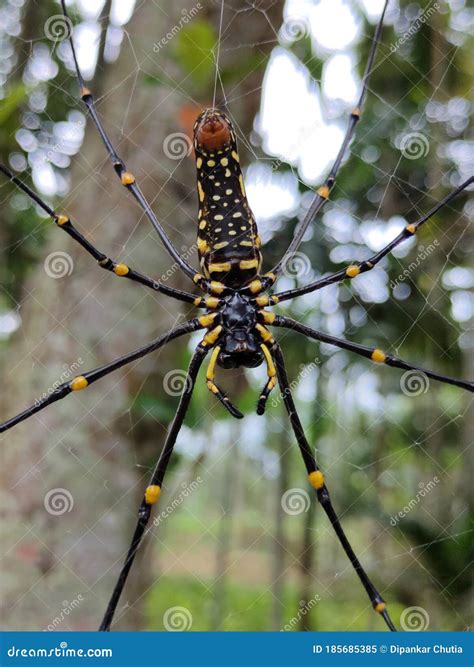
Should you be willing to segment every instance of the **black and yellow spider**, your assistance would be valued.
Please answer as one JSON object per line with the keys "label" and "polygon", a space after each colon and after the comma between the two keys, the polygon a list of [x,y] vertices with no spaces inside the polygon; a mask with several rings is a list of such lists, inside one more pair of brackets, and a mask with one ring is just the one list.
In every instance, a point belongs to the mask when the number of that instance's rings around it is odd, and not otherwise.
{"label": "black and yellow spider", "polygon": [[[306,467],[309,480],[374,608],[382,617],[390,630],[396,630],[385,603],[352,549],[333,506],[325,480],[306,437],[295,406],[281,348],[268,328],[275,327],[293,330],[308,337],[355,353],[375,362],[406,370],[417,370],[436,380],[473,391],[474,383],[444,376],[416,366],[377,349],[370,348],[328,335],[267,309],[279,303],[359,275],[372,269],[399,244],[416,234],[420,227],[474,181],[469,178],[417,221],[409,224],[385,247],[374,255],[305,286],[274,294],[269,292],[288,260],[297,250],[308,228],[328,198],[360,116],[382,28],[387,0],[375,32],[357,105],[351,113],[346,133],[337,157],[323,186],[319,188],[304,218],[282,258],[271,271],[262,274],[262,253],[256,222],[248,205],[233,126],[225,114],[214,108],[204,110],[195,121],[193,141],[197,168],[199,273],[181,256],[164,231],[133,176],[115,150],[97,115],[91,91],[84,84],[71,37],[70,42],[82,98],[107,150],[121,183],[132,193],[151,222],[172,259],[205,295],[199,296],[170,287],[108,257],[91,244],[75,227],[69,217],[57,213],[5,166],[0,163],[0,170],[52,217],[55,223],[76,241],[106,270],[204,310],[205,314],[181,324],[144,346],[118,359],[66,382],[19,414],[0,425],[1,433],[73,392],[84,389],[111,372],[162,347],[174,339],[198,330],[205,332],[192,357],[178,408],[168,433],[165,445],[144,494],[131,544],[99,630],[109,630],[123,589],[148,523],[153,506],[159,499],[167,467],[190,402],[198,372],[206,356],[211,354],[206,374],[207,387],[235,418],[244,417],[216,383],[216,367],[229,368],[266,366],[267,381],[258,400],[257,413],[263,415],[269,394],[278,382],[286,409]],[[63,12],[67,16],[65,4],[62,0]]]}

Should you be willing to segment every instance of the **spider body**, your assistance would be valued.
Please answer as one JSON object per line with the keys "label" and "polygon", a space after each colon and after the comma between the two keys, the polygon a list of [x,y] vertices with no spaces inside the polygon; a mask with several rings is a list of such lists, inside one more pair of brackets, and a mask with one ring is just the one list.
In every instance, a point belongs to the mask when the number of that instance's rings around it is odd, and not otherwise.
{"label": "spider body", "polygon": [[259,274],[262,262],[260,250],[260,241],[255,220],[247,200],[238,151],[235,131],[226,115],[219,110],[211,108],[201,113],[194,124],[194,143],[197,171],[198,211],[198,237],[197,242],[201,269],[205,277],[212,280],[217,280],[227,287],[236,288],[246,285]]}
{"label": "spider body", "polygon": [[[358,102],[350,116],[344,140],[324,184],[317,190],[286,251],[269,273],[261,274],[262,257],[256,223],[246,197],[234,128],[226,115],[214,108],[205,110],[196,120],[193,139],[196,159],[198,202],[198,249],[201,274],[182,257],[164,230],[133,176],[111,142],[97,113],[92,92],[86,87],[78,65],[73,39],[69,37],[81,97],[108,153],[112,165],[122,184],[135,199],[153,226],[170,256],[181,270],[205,295],[201,296],[169,286],[108,257],[82,234],[67,215],[55,211],[5,165],[0,162],[0,171],[47,213],[56,225],[78,243],[103,269],[179,301],[205,309],[205,314],[185,321],[147,344],[59,386],[16,415],[0,424],[0,432],[6,431],[57,401],[79,390],[85,389],[108,374],[153,352],[179,337],[198,331],[204,333],[192,356],[177,411],[139,507],[135,531],[99,630],[109,630],[127,578],[146,530],[153,505],[158,502],[169,462],[189,406],[199,371],[206,357],[210,353],[206,376],[207,387],[234,417],[243,417],[215,382],[216,368],[255,367],[265,362],[268,378],[257,403],[257,414],[263,414],[269,394],[278,382],[283,402],[312,488],[375,611],[379,613],[391,631],[396,630],[383,599],[352,548],[334,507],[314,450],[306,437],[293,397],[282,349],[267,327],[282,328],[353,353],[378,364],[423,373],[426,377],[473,392],[474,383],[425,369],[378,349],[333,336],[265,308],[335,284],[356,279],[359,274],[370,271],[397,246],[416,234],[421,227],[460,193],[474,183],[474,177],[467,178],[416,221],[405,226],[396,237],[375,254],[319,278],[308,284],[274,294],[263,294],[270,288],[300,245],[307,230],[329,197],[361,113],[387,6],[386,0],[371,46]],[[61,0],[63,12],[67,18],[66,0]]]}

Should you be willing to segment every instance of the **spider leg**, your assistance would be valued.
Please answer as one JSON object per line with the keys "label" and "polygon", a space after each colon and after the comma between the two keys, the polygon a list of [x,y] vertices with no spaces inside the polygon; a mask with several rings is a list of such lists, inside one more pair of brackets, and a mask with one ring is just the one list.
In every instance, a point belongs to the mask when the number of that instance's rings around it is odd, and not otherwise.
{"label": "spider leg", "polygon": [[120,597],[136,554],[141,542],[151,514],[152,505],[156,503],[159,498],[164,477],[177,437],[183,423],[191,398],[196,378],[201,365],[207,353],[207,349],[199,343],[189,365],[187,376],[177,411],[169,431],[166,441],[148,485],[138,511],[138,519],[131,543],[100,627],[99,631],[109,631]]}
{"label": "spider leg", "polygon": [[311,328],[290,318],[282,316],[276,316],[273,324],[276,326],[291,329],[312,339],[333,345],[339,348],[344,349],[362,356],[375,362],[401,369],[409,371],[413,370],[430,378],[448,384],[453,385],[472,392],[474,391],[474,382],[466,381],[442,375],[438,373],[416,366],[394,356],[387,354],[380,349],[376,348],[372,348],[334,337]]}
{"label": "spider leg", "polygon": [[[184,273],[192,279],[197,275],[196,270],[192,268],[180,254],[164,230],[138,185],[133,174],[128,171],[125,163],[117,153],[106,132],[98,115],[91,92],[86,86],[78,65],[77,57],[71,34],[69,38],[76,74],[80,88],[80,95],[94,123],[107,150],[109,157],[113,164],[114,168],[122,183],[133,195],[141,208],[150,221],[157,232],[165,248]],[[65,0],[61,0],[62,9],[65,17],[69,20]]]}
{"label": "spider leg", "polygon": [[386,604],[365,571],[355,553],[342,527],[329,495],[324,476],[320,469],[307,440],[293,400],[282,352],[278,344],[274,344],[273,349],[276,364],[278,381],[282,392],[282,396],[290,419],[291,425],[298,443],[308,474],[310,484],[315,490],[318,500],[329,519],[335,531],[339,541],[350,561],[367,593],[374,609],[380,614],[391,631],[397,631],[386,608]]}
{"label": "spider leg", "polygon": [[279,302],[303,295],[320,289],[328,285],[342,281],[346,279],[353,279],[358,275],[371,270],[387,255],[397,246],[405,240],[416,234],[420,227],[453,199],[462,191],[474,182],[474,177],[470,177],[457,188],[450,193],[427,213],[415,222],[409,224],[388,244],[377,253],[368,259],[356,264],[352,264],[341,270],[318,280],[308,285],[275,294]]}
{"label": "spider leg", "polygon": [[275,386],[276,384],[276,371],[272,356],[271,354],[272,346],[268,347],[265,343],[261,343],[261,348],[264,355],[267,367],[267,372],[268,380],[262,391],[257,404],[257,415],[263,415],[265,411],[266,405],[269,395]]}
{"label": "spider leg", "polygon": [[17,415],[0,424],[0,433],[4,432],[55,402],[62,399],[72,392],[84,389],[96,381],[116,370],[132,362],[145,356],[168,343],[172,340],[183,335],[200,329],[202,326],[197,318],[177,326],[148,344],[129,353],[107,364],[76,377],[71,381],[63,383],[51,392],[36,400],[34,404]]}
{"label": "spider leg", "polygon": [[99,267],[112,272],[119,276],[123,276],[130,280],[137,282],[169,296],[185,302],[197,305],[196,298],[193,294],[174,288],[170,287],[134,270],[123,263],[116,263],[99,250],[84,237],[75,227],[72,222],[67,216],[58,214],[45,203],[29,186],[24,183],[16,176],[4,165],[0,162],[0,172],[4,173],[12,182],[24,192],[49,215],[59,228],[63,230],[86,250],[98,263]]}
{"label": "spider leg", "polygon": [[385,0],[384,6],[373,38],[372,44],[363,77],[361,92],[356,106],[351,113],[348,126],[339,152],[323,186],[319,188],[303,220],[297,227],[293,238],[283,256],[271,271],[272,274],[278,275],[283,269],[287,262],[300,245],[307,229],[325,203],[334,184],[344,156],[354,134],[355,128],[362,114],[362,109],[367,90],[370,77],[373,69],[373,65],[382,30],[385,13],[389,0]]}
{"label": "spider leg", "polygon": [[219,354],[221,350],[221,346],[216,346],[213,350],[206,374],[206,386],[218,399],[224,406],[232,416],[239,419],[243,418],[244,415],[235,407],[227,396],[214,381],[215,379],[215,368]]}

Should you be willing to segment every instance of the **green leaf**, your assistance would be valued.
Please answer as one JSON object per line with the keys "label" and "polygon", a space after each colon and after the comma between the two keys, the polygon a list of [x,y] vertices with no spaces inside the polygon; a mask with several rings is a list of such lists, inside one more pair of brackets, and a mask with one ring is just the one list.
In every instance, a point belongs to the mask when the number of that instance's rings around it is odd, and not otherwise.
{"label": "green leaf", "polygon": [[214,59],[213,50],[217,42],[217,35],[214,29],[207,21],[201,20],[195,20],[193,23],[185,27],[179,32],[174,41],[174,52],[176,60],[180,65],[190,76],[193,82],[201,86],[206,86],[213,80],[214,70]]}
{"label": "green leaf", "polygon": [[23,83],[19,83],[12,87],[7,96],[3,101],[0,110],[0,125],[6,122],[11,114],[16,110],[25,99],[27,94],[25,85]]}

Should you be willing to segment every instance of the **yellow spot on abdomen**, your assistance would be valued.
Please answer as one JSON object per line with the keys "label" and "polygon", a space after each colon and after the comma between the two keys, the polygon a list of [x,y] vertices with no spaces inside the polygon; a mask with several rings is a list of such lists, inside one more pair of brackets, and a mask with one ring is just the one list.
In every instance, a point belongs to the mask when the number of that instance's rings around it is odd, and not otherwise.
{"label": "yellow spot on abdomen", "polygon": [[69,222],[69,218],[67,216],[63,215],[58,215],[56,219],[56,223],[61,226]]}
{"label": "yellow spot on abdomen", "polygon": [[407,229],[405,230],[411,234],[415,234],[416,232],[416,226],[413,224],[408,224],[405,229]]}
{"label": "yellow spot on abdomen", "polygon": [[385,611],[386,607],[386,603],[384,602],[380,602],[374,607],[375,611],[379,613],[383,613]]}
{"label": "yellow spot on abdomen", "polygon": [[218,263],[210,263],[208,269],[210,273],[215,272],[224,272],[229,271],[231,270],[231,266],[230,262],[222,262]]}
{"label": "yellow spot on abdomen", "polygon": [[317,191],[317,192],[321,198],[327,199],[329,196],[329,187],[325,186],[321,186]]}
{"label": "yellow spot on abdomen", "polygon": [[239,268],[243,270],[245,270],[257,268],[259,263],[257,259],[252,259],[250,260],[241,260],[239,264]]}
{"label": "yellow spot on abdomen", "polygon": [[207,251],[209,246],[208,247],[207,241],[198,237],[197,242],[198,251],[202,254],[203,254]]}
{"label": "yellow spot on abdomen", "polygon": [[198,194],[200,202],[204,201],[205,195],[203,189],[199,180],[198,179],[197,186],[198,190]]}

